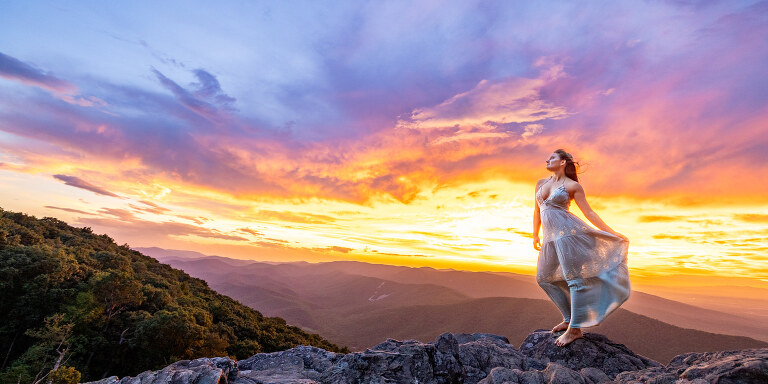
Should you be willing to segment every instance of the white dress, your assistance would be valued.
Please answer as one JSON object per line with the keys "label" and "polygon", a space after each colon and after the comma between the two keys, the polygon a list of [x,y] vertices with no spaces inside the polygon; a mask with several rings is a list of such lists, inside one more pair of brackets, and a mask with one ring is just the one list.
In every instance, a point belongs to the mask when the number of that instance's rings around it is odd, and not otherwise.
{"label": "white dress", "polygon": [[610,233],[592,228],[568,210],[571,200],[568,192],[562,184],[551,190],[550,195],[545,200],[541,194],[541,188],[535,193],[540,209],[542,235],[541,246],[537,264],[537,282],[553,301],[561,312],[565,321],[573,328],[583,328],[597,325],[629,298],[630,290],[627,261],[629,241]]}

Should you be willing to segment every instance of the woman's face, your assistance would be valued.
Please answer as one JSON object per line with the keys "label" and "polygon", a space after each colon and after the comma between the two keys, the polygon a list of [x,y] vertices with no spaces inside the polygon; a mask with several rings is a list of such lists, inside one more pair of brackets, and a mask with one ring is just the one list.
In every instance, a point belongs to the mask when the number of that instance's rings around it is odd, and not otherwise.
{"label": "woman's face", "polygon": [[555,169],[559,166],[560,162],[560,159],[558,154],[556,153],[552,153],[550,157],[547,161],[547,166],[545,167],[549,170]]}

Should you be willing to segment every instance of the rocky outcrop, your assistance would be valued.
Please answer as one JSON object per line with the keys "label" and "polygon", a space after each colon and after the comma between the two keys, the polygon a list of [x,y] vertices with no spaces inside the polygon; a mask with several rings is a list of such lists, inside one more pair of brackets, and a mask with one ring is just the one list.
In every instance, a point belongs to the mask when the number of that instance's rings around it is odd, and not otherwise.
{"label": "rocky outcrop", "polygon": [[466,334],[443,333],[432,344],[413,340],[387,340],[364,351],[345,354],[331,352],[311,346],[302,346],[279,352],[257,354],[247,359],[234,362],[228,358],[206,358],[175,363],[159,371],[142,373],[133,378],[109,378],[90,384],[203,384],[320,383],[459,383],[466,384],[537,383],[580,383],[757,383],[768,382],[768,348],[708,353],[691,353],[677,356],[666,366],[634,353],[625,346],[614,342],[599,334],[589,333],[565,347],[554,345],[554,337],[548,330],[537,330],[527,337],[518,350],[503,336],[482,333]]}
{"label": "rocky outcrop", "polygon": [[217,357],[215,358],[203,358],[192,360],[184,360],[176,362],[158,371],[146,371],[141,373],[135,377],[126,377],[119,379],[115,376],[109,377],[102,380],[90,383],[107,384],[130,384],[169,383],[179,384],[183,383],[208,384],[228,384],[233,379],[238,376],[238,369],[236,363],[228,357]]}
{"label": "rocky outcrop", "polygon": [[700,353],[690,353],[679,355],[672,359],[666,367],[655,367],[643,370],[623,372],[616,377],[617,381],[624,383],[677,383],[679,379],[687,383],[768,383],[768,348]]}
{"label": "rocky outcrop", "polygon": [[235,382],[244,384],[249,383],[313,383],[320,382],[324,373],[337,364],[346,355],[327,351],[313,346],[301,346],[278,352],[257,354],[247,359],[238,361],[237,366],[240,374]]}
{"label": "rocky outcrop", "polygon": [[440,383],[461,382],[464,373],[459,358],[458,342],[452,334],[443,334],[433,343],[426,344],[415,340],[398,341],[391,339],[372,347],[361,353],[349,353],[342,358],[321,377],[321,382],[346,383],[408,382],[429,383]]}
{"label": "rocky outcrop", "polygon": [[654,367],[663,367],[660,363],[636,354],[622,344],[615,343],[600,334],[585,332],[583,339],[577,339],[578,343],[569,348],[562,348],[554,344],[551,331],[546,330],[537,330],[525,339],[520,348],[520,352],[544,364],[553,362],[576,371],[586,368],[595,368],[601,371],[613,380],[620,372],[639,370]]}

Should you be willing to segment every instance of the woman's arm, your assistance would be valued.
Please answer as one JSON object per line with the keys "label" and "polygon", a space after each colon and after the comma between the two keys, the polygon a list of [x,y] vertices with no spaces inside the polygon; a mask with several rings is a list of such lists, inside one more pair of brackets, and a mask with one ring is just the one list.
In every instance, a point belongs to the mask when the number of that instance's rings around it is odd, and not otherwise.
{"label": "woman's arm", "polygon": [[534,195],[535,207],[533,217],[533,243],[534,249],[539,250],[541,246],[539,238],[539,234],[541,223],[540,213],[540,209],[537,198],[536,194],[538,191],[540,185],[542,184],[542,180],[539,180],[536,185]]}
{"label": "woman's arm", "polygon": [[576,183],[574,194],[574,200],[586,218],[599,229],[610,233],[626,239],[625,236],[620,234],[609,227],[589,205],[586,199],[585,193],[582,186],[580,184]]}

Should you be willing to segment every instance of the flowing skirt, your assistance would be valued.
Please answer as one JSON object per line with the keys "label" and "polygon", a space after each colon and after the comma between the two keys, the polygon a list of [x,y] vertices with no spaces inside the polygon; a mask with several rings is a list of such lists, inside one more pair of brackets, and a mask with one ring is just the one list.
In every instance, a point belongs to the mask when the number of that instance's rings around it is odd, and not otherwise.
{"label": "flowing skirt", "polygon": [[594,229],[567,210],[555,208],[542,209],[542,227],[543,237],[537,265],[537,281],[561,312],[565,321],[573,328],[581,328],[599,325],[605,318],[629,298],[630,286],[627,263],[628,241],[604,231]]}

